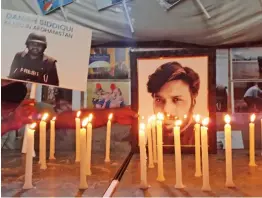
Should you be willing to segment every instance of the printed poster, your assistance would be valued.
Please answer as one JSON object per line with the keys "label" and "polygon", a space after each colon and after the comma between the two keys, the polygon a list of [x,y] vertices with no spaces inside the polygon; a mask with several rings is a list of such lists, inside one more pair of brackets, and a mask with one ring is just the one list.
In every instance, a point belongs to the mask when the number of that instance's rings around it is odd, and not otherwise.
{"label": "printed poster", "polygon": [[129,80],[125,81],[105,81],[89,80],[87,85],[88,99],[88,108],[103,109],[115,108],[119,108],[127,106],[130,106],[130,82]]}
{"label": "printed poster", "polygon": [[2,9],[2,46],[4,46],[4,50],[2,52],[2,58],[1,77],[4,79],[10,79],[20,81],[31,82],[55,86],[63,88],[85,91],[87,81],[89,58],[92,34],[91,30],[80,26],[60,21],[56,21],[49,18],[25,13]]}

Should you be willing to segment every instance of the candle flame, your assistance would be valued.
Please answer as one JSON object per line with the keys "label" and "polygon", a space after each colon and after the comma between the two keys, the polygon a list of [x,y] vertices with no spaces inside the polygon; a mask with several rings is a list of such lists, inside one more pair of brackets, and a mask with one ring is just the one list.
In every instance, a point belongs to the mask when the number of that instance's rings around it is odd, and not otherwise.
{"label": "candle flame", "polygon": [[77,113],[77,117],[78,119],[81,114],[81,111],[78,111]]}
{"label": "candle flame", "polygon": [[175,126],[181,126],[182,124],[182,120],[176,120],[175,122]]}
{"label": "candle flame", "polygon": [[34,123],[33,123],[28,127],[31,129],[35,129],[35,128],[37,124],[35,121]]}
{"label": "candle flame", "polygon": [[151,123],[152,117],[153,116],[149,116],[148,119],[148,123]]}
{"label": "candle flame", "polygon": [[226,116],[225,114],[224,121],[227,123],[225,124],[229,124],[231,120],[231,117],[227,114]]}
{"label": "candle flame", "polygon": [[188,118],[187,117],[187,115],[184,115],[184,119]]}
{"label": "candle flame", "polygon": [[53,117],[52,120],[55,121],[56,119],[56,117]]}
{"label": "candle flame", "polygon": [[91,122],[93,118],[93,114],[89,114],[88,119],[89,122]]}
{"label": "candle flame", "polygon": [[49,116],[48,113],[44,113],[44,115],[42,117],[42,121],[45,121],[48,117]]}
{"label": "candle flame", "polygon": [[144,116],[141,116],[141,119],[144,120]]}
{"label": "candle flame", "polygon": [[205,126],[207,126],[209,122],[209,118],[204,118],[202,121],[202,125]]}
{"label": "candle flame", "polygon": [[196,123],[199,123],[201,118],[202,117],[198,114],[193,116],[195,120]]}
{"label": "candle flame", "polygon": [[112,112],[111,114],[110,112],[108,119],[109,120],[111,120],[113,116]]}
{"label": "candle flame", "polygon": [[88,117],[86,118],[82,121],[82,127],[86,127],[87,123],[88,125],[89,117]]}
{"label": "candle flame", "polygon": [[170,116],[170,114],[167,114],[168,119]]}
{"label": "candle flame", "polygon": [[157,113],[157,119],[160,120],[164,120],[164,115],[161,113]]}
{"label": "candle flame", "polygon": [[152,121],[156,120],[156,115],[152,115],[151,117]]}
{"label": "candle flame", "polygon": [[145,129],[145,124],[144,123],[140,123],[140,129],[143,130]]}
{"label": "candle flame", "polygon": [[254,122],[256,117],[255,114],[252,114],[250,117],[250,121],[253,122]]}

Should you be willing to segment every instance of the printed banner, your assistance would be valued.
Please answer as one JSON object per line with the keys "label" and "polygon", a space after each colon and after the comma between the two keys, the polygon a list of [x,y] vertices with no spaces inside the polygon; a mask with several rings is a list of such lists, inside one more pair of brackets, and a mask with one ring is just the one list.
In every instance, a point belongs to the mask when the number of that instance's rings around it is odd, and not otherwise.
{"label": "printed banner", "polygon": [[69,4],[73,2],[73,0],[37,0],[39,6],[43,14],[45,15],[61,7],[62,6],[68,5]]}
{"label": "printed banner", "polygon": [[21,81],[32,82],[56,86],[63,88],[85,91],[87,80],[90,49],[92,32],[88,29],[83,27],[59,21],[56,21],[45,17],[7,10],[2,10],[2,45],[4,48],[2,51],[2,58],[1,77],[5,79],[11,79]]}
{"label": "printed banner", "polygon": [[129,80],[124,82],[123,81],[119,82],[113,81],[88,81],[87,87],[88,97],[88,108],[104,109],[107,108],[116,108],[123,107],[129,105],[130,105],[130,84]]}

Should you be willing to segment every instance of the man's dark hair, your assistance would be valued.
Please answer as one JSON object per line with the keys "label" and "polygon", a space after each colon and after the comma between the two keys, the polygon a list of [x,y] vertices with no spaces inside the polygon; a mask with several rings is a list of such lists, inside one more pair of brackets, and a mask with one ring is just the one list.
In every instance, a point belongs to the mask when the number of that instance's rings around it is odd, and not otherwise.
{"label": "man's dark hair", "polygon": [[147,84],[147,88],[148,92],[152,94],[152,96],[158,92],[165,83],[175,80],[181,80],[187,84],[189,85],[189,87],[192,97],[194,98],[198,95],[200,84],[200,79],[198,74],[192,69],[188,67],[183,67],[180,63],[176,62],[169,62],[164,64],[157,68],[157,69],[153,74],[149,76],[149,79]]}

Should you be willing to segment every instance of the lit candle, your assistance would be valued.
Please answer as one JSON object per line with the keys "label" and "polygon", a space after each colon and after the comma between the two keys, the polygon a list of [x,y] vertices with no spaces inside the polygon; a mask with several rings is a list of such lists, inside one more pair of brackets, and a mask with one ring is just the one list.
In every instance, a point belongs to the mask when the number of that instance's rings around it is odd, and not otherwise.
{"label": "lit candle", "polygon": [[254,122],[256,117],[255,114],[252,114],[250,118],[249,131],[249,166],[257,166],[255,162],[255,126]]}
{"label": "lit candle", "polygon": [[232,140],[231,131],[231,127],[230,123],[231,119],[229,115],[226,115],[224,119],[226,123],[224,128],[225,134],[225,146],[226,164],[226,182],[225,186],[228,187],[235,187],[235,185],[233,181],[232,166]]}
{"label": "lit candle", "polygon": [[113,114],[111,113],[108,118],[107,126],[106,141],[106,151],[105,162],[110,162],[110,151],[111,135],[111,120],[113,116]]}
{"label": "lit candle", "polygon": [[195,177],[199,177],[202,176],[201,165],[201,155],[200,148],[201,150],[200,135],[200,115],[198,114],[194,116],[194,117],[196,124],[194,126],[195,143]]}
{"label": "lit candle", "polygon": [[88,185],[86,179],[86,146],[86,139],[87,141],[86,134],[86,127],[88,120],[88,118],[87,118],[82,121],[82,128],[80,130],[80,139],[79,137],[80,143],[80,182],[79,189],[87,189],[88,187]]}
{"label": "lit candle", "polygon": [[39,153],[40,161],[40,169],[45,169],[47,168],[46,161],[46,120],[48,117],[48,113],[45,113],[42,117],[40,124],[40,144],[39,149],[40,155]]}
{"label": "lit candle", "polygon": [[152,137],[151,122],[151,117],[148,118],[147,128],[147,132],[148,146],[148,158],[149,162],[148,167],[150,168],[154,168],[153,158],[153,154],[152,141]]}
{"label": "lit candle", "polygon": [[164,118],[163,114],[159,113],[157,115],[157,143],[158,165],[158,172],[157,181],[163,181],[165,180],[163,166],[163,147],[162,126],[162,122]]}
{"label": "lit candle", "polygon": [[34,141],[34,135],[36,124],[35,122],[28,127],[26,132],[27,134],[27,144],[26,156],[25,173],[25,179],[23,187],[23,189],[29,189],[33,188],[32,181],[32,175],[33,163],[33,159]]}
{"label": "lit candle", "polygon": [[146,158],[146,145],[145,140],[146,136],[145,131],[145,125],[144,123],[140,123],[139,136],[140,155],[140,167],[141,181],[140,188],[142,189],[146,189],[148,188],[147,179],[147,170],[146,163],[147,165]]}
{"label": "lit candle", "polygon": [[91,113],[88,117],[87,132],[87,144],[86,148],[87,158],[86,174],[89,175],[93,174],[91,172],[91,161],[92,145],[92,120],[93,116]]}
{"label": "lit candle", "polygon": [[79,111],[78,110],[77,115],[75,119],[75,125],[76,129],[75,127],[76,141],[75,139],[76,143],[76,149],[75,147],[76,151],[75,162],[79,162],[80,160],[80,118],[79,118],[81,114],[81,111]]}
{"label": "lit candle", "polygon": [[187,115],[185,113],[184,118],[185,119],[187,119]]}
{"label": "lit candle", "polygon": [[51,160],[55,159],[55,155],[54,157],[55,151],[55,123],[56,117],[55,117],[51,120],[50,121],[50,147],[49,160]]}
{"label": "lit candle", "polygon": [[202,153],[202,167],[203,179],[203,183],[202,190],[205,191],[211,191],[211,189],[209,179],[209,164],[208,147],[208,135],[207,133],[208,129],[207,127],[209,120],[208,118],[204,118],[202,122],[201,131]]}
{"label": "lit candle", "polygon": [[180,189],[184,188],[185,186],[183,185],[182,178],[182,166],[181,149],[180,132],[180,127],[182,123],[182,121],[181,120],[177,120],[176,122],[175,120],[175,125],[173,131],[174,129],[174,139],[175,159],[176,177],[176,181],[175,188]]}
{"label": "lit candle", "polygon": [[156,135],[157,135],[156,132],[156,122],[155,124],[156,120],[156,116],[154,114],[151,118],[152,135],[153,151],[153,162],[156,163],[157,163],[157,150]]}

